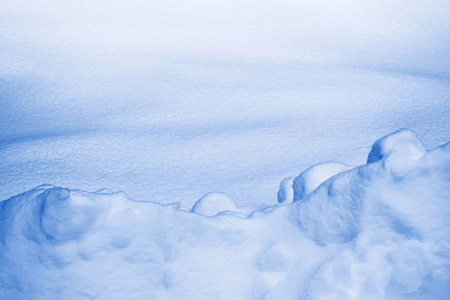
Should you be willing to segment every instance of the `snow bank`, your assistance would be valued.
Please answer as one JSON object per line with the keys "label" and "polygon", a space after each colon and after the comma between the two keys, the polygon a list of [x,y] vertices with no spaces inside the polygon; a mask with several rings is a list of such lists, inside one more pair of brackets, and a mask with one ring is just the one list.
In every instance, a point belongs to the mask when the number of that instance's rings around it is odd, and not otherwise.
{"label": "snow bank", "polygon": [[[104,190],[93,193],[50,186],[41,186],[0,203],[0,299],[445,299],[450,293],[450,143],[411,159],[410,151],[400,151],[410,161],[400,174],[385,161],[402,161],[397,151],[386,151],[382,149],[413,149],[417,144],[415,139],[404,138],[404,130],[377,141],[382,156],[368,164],[336,174],[294,203],[256,212],[246,219],[225,213],[210,217],[180,210],[180,204],[163,204],[130,200],[124,193],[114,193]],[[204,210],[203,214],[211,214],[232,206],[228,198],[221,194],[213,193],[200,199],[192,211],[199,212],[202,206],[217,204],[216,211]]]}

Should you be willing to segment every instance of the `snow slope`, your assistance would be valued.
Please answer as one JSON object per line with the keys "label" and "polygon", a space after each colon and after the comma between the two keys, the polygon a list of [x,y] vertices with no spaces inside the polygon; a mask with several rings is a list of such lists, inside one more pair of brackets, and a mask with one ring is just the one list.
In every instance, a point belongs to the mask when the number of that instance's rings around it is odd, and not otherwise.
{"label": "snow slope", "polygon": [[[7,299],[446,299],[450,292],[450,142],[429,152],[416,152],[423,147],[415,134],[407,130],[400,130],[375,142],[369,157],[369,163],[337,174],[326,180],[300,200],[290,204],[268,207],[245,218],[237,214],[223,213],[210,217],[183,210],[178,203],[164,204],[131,200],[124,194],[102,190],[92,193],[46,185],[0,202],[0,298]],[[226,195],[217,193],[204,197],[202,203],[234,203]]]}
{"label": "snow slope", "polygon": [[161,202],[179,201],[187,210],[203,195],[211,191],[220,191],[229,195],[240,206],[250,210],[277,203],[274,196],[282,179],[296,176],[309,165],[334,160],[350,165],[361,165],[374,140],[402,127],[412,128],[422,139],[427,149],[434,148],[450,139],[449,31],[450,2],[445,0],[299,1],[150,0],[48,1],[0,0],[0,199],[5,199],[44,183],[92,191],[105,187],[126,192],[133,198]]}

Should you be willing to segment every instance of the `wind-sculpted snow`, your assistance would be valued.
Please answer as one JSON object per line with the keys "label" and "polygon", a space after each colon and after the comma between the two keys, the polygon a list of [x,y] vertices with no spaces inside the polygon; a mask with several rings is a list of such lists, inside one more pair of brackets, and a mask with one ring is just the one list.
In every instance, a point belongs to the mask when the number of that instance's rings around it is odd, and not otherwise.
{"label": "wind-sculpted snow", "polygon": [[[44,185],[0,203],[0,299],[447,299],[450,292],[450,143],[417,156],[407,149],[420,149],[421,142],[408,132],[403,130],[375,142],[378,159],[369,159],[370,163],[333,175],[293,204],[270,207],[253,213],[247,218],[229,213],[220,213],[211,217],[182,210],[177,203],[167,205],[130,200],[125,194],[103,190],[92,193]],[[214,193],[202,199],[208,205],[214,202],[234,204],[226,195]]]}

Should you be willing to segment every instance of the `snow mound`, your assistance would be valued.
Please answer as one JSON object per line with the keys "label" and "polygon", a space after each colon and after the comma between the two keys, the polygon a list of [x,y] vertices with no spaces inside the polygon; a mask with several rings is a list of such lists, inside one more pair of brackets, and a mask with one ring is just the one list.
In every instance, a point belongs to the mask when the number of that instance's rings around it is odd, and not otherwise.
{"label": "snow mound", "polygon": [[322,183],[328,179],[339,173],[346,171],[353,167],[340,163],[334,162],[328,162],[315,165],[309,168],[304,171],[297,177],[293,181],[293,202],[299,201],[308,195],[312,192]]}
{"label": "snow mound", "polygon": [[328,247],[333,244],[346,244],[350,247],[317,270],[311,283],[309,296],[313,299],[410,299],[445,299],[450,291],[450,202],[449,178],[450,172],[450,143],[425,154],[413,164],[401,178],[381,161],[359,167],[336,176],[331,180],[324,183],[304,200],[293,204],[291,214],[292,219],[306,235],[321,247]]}
{"label": "snow mound", "polygon": [[196,202],[192,208],[192,212],[203,215],[208,216],[213,216],[225,211],[238,212],[238,210],[234,202],[234,200],[224,193],[218,192],[210,192],[205,195]]}
{"label": "snow mound", "polygon": [[290,177],[283,179],[280,183],[279,192],[278,190],[277,196],[278,202],[283,204],[292,203],[293,201],[294,194],[293,187],[293,183],[294,177]]}
{"label": "snow mound", "polygon": [[221,193],[209,193],[197,202],[192,211],[213,216],[208,218],[181,210],[177,203],[167,205],[128,199],[124,193],[112,193],[105,190],[93,193],[44,185],[0,203],[0,299],[315,299],[447,299],[450,290],[450,142],[421,156],[400,173],[394,173],[383,159],[336,174],[294,203],[271,207],[244,218],[224,211],[236,208],[230,198]]}
{"label": "snow mound", "polygon": [[426,151],[422,143],[416,135],[415,133],[408,129],[401,129],[376,141],[373,145],[371,151],[368,156],[367,163],[372,163],[386,158],[391,155],[401,156],[413,160],[417,160],[426,153]]}

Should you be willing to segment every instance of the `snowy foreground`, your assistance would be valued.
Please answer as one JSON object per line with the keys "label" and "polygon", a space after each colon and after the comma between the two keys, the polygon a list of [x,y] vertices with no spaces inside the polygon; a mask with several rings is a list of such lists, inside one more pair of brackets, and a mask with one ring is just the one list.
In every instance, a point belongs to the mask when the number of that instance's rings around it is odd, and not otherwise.
{"label": "snowy foreground", "polygon": [[177,203],[167,205],[128,199],[125,194],[103,190],[93,193],[44,185],[0,203],[0,299],[446,299],[450,293],[450,143],[426,152],[414,133],[408,130],[401,130],[377,141],[373,146],[366,165],[353,168],[337,163],[330,163],[313,166],[295,178],[283,180],[278,197],[279,205],[244,215],[225,194],[211,193],[199,200],[190,212],[182,210]]}

